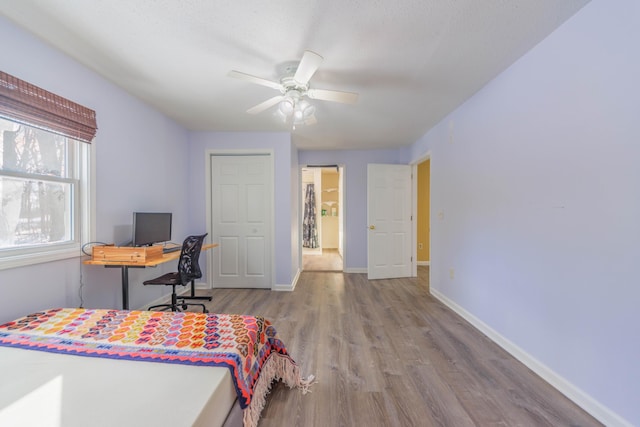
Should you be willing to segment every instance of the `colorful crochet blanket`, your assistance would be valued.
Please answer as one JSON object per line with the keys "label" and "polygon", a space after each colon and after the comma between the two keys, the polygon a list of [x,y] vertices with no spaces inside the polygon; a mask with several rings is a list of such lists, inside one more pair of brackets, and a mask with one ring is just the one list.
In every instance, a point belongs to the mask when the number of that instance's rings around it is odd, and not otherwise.
{"label": "colorful crochet blanket", "polygon": [[245,425],[256,425],[270,387],[273,380],[283,380],[290,387],[298,386],[306,391],[310,382],[301,379],[298,367],[288,354],[284,345],[277,336],[275,328],[265,318],[240,315],[181,312],[164,312],[60,308],[32,314],[0,326],[0,345],[51,352],[95,357],[225,367],[230,368],[240,404],[244,411]]}

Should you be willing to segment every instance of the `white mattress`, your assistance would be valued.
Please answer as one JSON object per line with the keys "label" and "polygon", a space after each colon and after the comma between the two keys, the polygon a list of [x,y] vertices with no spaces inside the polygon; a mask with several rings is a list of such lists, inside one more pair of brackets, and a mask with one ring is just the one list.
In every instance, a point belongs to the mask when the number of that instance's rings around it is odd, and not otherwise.
{"label": "white mattress", "polygon": [[236,400],[236,394],[229,369],[221,367],[204,367],[153,362],[131,361],[58,354],[39,351],[0,347],[0,426],[76,427],[99,426],[137,427],[146,425],[169,426],[200,426],[215,427],[223,425],[229,411]]}

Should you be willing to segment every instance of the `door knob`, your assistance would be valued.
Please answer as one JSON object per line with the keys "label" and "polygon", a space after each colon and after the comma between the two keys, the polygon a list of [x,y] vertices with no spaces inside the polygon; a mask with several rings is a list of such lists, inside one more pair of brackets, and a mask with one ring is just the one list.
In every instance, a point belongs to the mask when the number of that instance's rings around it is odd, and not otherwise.
{"label": "door knob", "polygon": [[371,230],[375,230],[375,226],[374,225],[370,225],[369,228]]}

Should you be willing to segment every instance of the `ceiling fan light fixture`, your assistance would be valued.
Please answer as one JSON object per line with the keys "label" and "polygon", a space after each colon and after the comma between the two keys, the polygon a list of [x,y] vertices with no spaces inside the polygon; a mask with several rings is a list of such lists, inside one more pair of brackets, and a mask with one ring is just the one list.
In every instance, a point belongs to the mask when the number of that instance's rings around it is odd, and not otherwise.
{"label": "ceiling fan light fixture", "polygon": [[288,97],[284,99],[279,103],[279,109],[280,113],[286,117],[290,116],[294,110],[295,106],[295,101],[291,98]]}
{"label": "ceiling fan light fixture", "polygon": [[303,100],[296,103],[296,107],[293,114],[293,120],[294,130],[296,125],[308,125],[317,123],[314,113],[315,113],[315,106],[305,100]]}
{"label": "ceiling fan light fixture", "polygon": [[278,105],[278,114],[285,122],[291,120],[294,125],[306,124],[308,120],[314,116],[315,110],[315,106],[311,104],[308,100],[303,98],[305,95],[296,90],[288,90]]}
{"label": "ceiling fan light fixture", "polygon": [[303,117],[306,119],[310,117],[314,114],[316,109],[315,106],[306,101],[301,101],[306,105],[301,106],[302,111],[303,113]]}
{"label": "ceiling fan light fixture", "polygon": [[354,93],[332,90],[310,88],[310,79],[316,72],[323,60],[322,56],[314,52],[306,50],[299,63],[286,65],[283,70],[284,74],[278,82],[272,81],[233,70],[227,74],[231,77],[279,90],[281,94],[250,108],[247,112],[251,114],[256,114],[277,105],[276,115],[285,123],[292,123],[295,130],[295,125],[302,124],[308,125],[318,123],[315,114],[315,107],[306,98],[317,100],[351,104],[356,102],[358,94]]}

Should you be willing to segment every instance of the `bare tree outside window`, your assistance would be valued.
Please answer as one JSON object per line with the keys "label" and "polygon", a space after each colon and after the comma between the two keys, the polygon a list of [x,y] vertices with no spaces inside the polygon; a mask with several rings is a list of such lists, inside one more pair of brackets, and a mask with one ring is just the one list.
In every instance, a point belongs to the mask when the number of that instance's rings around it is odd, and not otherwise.
{"label": "bare tree outside window", "polygon": [[94,153],[90,146],[97,133],[96,115],[94,110],[0,70],[0,270],[71,258],[81,256],[82,245],[91,240],[94,233],[92,219],[93,187],[91,169]]}
{"label": "bare tree outside window", "polygon": [[72,153],[71,146],[76,142],[63,136],[6,120],[0,118],[0,127],[2,139],[0,146],[0,249],[7,248],[65,242],[73,239],[73,196],[77,182],[72,175],[73,171],[70,167]]}

